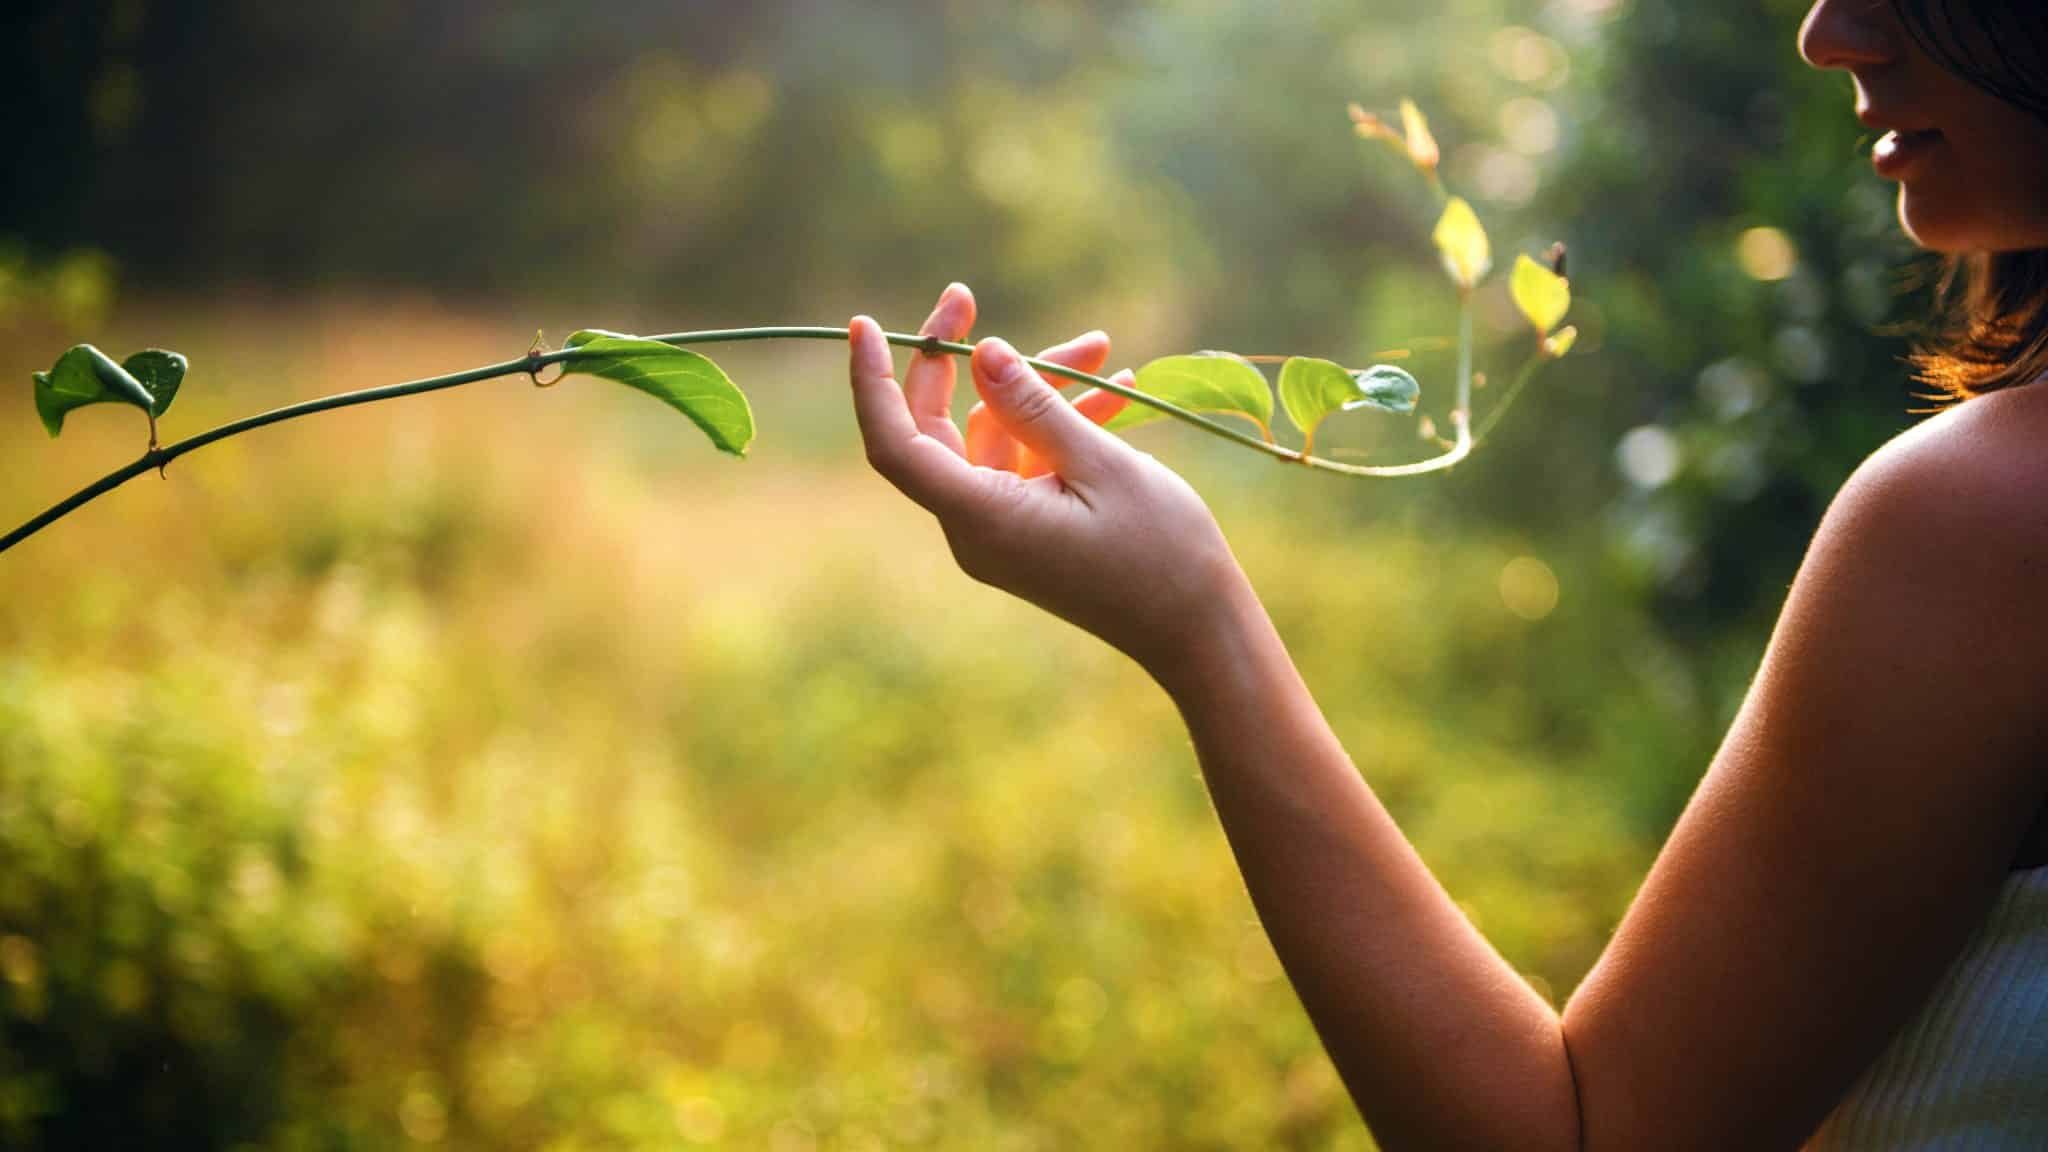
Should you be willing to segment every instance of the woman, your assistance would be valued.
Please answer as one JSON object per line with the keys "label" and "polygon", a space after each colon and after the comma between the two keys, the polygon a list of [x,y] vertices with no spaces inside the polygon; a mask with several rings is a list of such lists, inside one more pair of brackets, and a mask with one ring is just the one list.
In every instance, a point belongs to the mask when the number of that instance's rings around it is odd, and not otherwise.
{"label": "woman", "polygon": [[[1560,1014],[1493,952],[1435,881],[1334,739],[1203,502],[1176,474],[1093,423],[1110,397],[1068,402],[998,340],[980,343],[970,364],[981,400],[965,440],[950,418],[951,359],[914,357],[900,391],[876,324],[858,317],[852,328],[853,401],[872,465],[939,520],[962,569],[1091,631],[1137,660],[1177,702],[1261,920],[1336,1066],[1378,1139],[1388,1148],[1677,1149],[2048,1147],[2048,595],[2048,388],[2030,385],[2048,370],[2048,17],[2031,1],[1821,0],[1806,18],[1800,49],[1812,64],[1853,74],[1859,118],[1883,133],[1872,160],[1900,189],[1900,220],[1921,246],[1968,257],[1974,278],[1953,340],[1923,356],[1923,373],[1965,400],[1873,454],[1835,499],[1808,553],[1745,705],[1610,946]],[[960,340],[973,323],[973,299],[957,284],[943,295],[924,332]],[[1047,353],[1052,360],[1096,372],[1109,352],[1099,332]],[[1020,455],[1054,474],[1020,477]]]}

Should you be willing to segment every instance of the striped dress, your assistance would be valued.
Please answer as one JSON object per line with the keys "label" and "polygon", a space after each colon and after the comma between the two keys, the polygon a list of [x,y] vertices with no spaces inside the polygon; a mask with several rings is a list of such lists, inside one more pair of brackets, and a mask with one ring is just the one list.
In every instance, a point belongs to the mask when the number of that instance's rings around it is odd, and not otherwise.
{"label": "striped dress", "polygon": [[2003,1152],[2020,1149],[2048,1149],[2048,865],[2010,872],[1987,917],[1920,1012],[1857,1083],[1807,1145],[1807,1152]]}

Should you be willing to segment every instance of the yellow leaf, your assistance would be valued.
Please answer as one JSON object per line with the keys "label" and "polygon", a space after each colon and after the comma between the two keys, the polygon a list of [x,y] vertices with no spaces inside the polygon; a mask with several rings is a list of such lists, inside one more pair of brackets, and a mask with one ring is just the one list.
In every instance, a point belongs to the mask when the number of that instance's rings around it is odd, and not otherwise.
{"label": "yellow leaf", "polygon": [[1518,256],[1511,278],[1511,292],[1517,307],[1535,328],[1539,336],[1547,334],[1561,322],[1570,309],[1571,297],[1568,279],[1544,267],[1524,253]]}
{"label": "yellow leaf", "polygon": [[1484,229],[1469,204],[1461,197],[1451,196],[1433,234],[1433,240],[1441,255],[1447,272],[1461,289],[1471,290],[1491,268],[1490,245]]}
{"label": "yellow leaf", "polygon": [[1404,130],[1406,148],[1410,158],[1416,167],[1427,173],[1433,173],[1440,163],[1440,150],[1424,116],[1412,100],[1403,99],[1400,105],[1400,112]]}
{"label": "yellow leaf", "polygon": [[1575,326],[1567,326],[1545,340],[1543,346],[1545,355],[1551,359],[1559,359],[1568,353],[1575,344],[1579,333]]}

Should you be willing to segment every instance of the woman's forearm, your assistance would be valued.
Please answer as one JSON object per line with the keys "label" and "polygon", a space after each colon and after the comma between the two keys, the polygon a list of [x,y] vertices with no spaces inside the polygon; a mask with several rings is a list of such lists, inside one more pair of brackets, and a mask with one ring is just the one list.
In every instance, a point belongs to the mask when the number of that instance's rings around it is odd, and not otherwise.
{"label": "woman's forearm", "polygon": [[[1003,430],[1059,477],[1056,484],[970,463],[950,418],[951,358],[916,359],[901,386],[884,335],[870,319],[850,323],[850,384],[868,458],[880,474],[938,517],[961,569],[1083,628],[1137,659],[1171,692],[1190,727],[1218,809],[1268,933],[1348,1086],[1387,1147],[1566,1149],[1578,1144],[1576,1100],[1558,1018],[1464,921],[1357,775],[1307,693],[1206,505],[1186,480],[1097,424],[999,341],[984,341],[970,362],[977,394]],[[972,321],[971,296],[949,288],[926,331],[958,337]]]}
{"label": "woman's forearm", "polygon": [[1154,670],[1187,722],[1214,803],[1265,929],[1335,1064],[1381,1144],[1389,1148],[1576,1149],[1580,1143],[1576,1093],[1558,1016],[1481,937],[1440,887],[1356,770],[1327,724],[1249,584],[1239,584],[1226,609],[1170,667]]}

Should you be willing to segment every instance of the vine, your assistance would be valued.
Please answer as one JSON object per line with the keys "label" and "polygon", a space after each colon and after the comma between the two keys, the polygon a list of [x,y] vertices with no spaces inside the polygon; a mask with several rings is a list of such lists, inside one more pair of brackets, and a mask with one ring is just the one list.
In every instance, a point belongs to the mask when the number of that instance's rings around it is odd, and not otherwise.
{"label": "vine", "polygon": [[[1165,417],[1291,463],[1347,476],[1381,478],[1414,476],[1447,470],[1466,458],[1506,412],[1542,363],[1565,356],[1578,337],[1575,327],[1559,327],[1572,304],[1562,245],[1553,247],[1546,265],[1520,253],[1510,276],[1510,294],[1536,334],[1531,354],[1479,433],[1472,429],[1473,295],[1493,267],[1488,236],[1468,202],[1445,191],[1438,173],[1440,150],[1420,109],[1404,99],[1398,129],[1354,104],[1349,111],[1357,135],[1395,148],[1425,177],[1443,205],[1432,239],[1458,295],[1457,365],[1450,440],[1437,439],[1438,455],[1410,463],[1366,466],[1314,455],[1315,431],[1332,414],[1362,409],[1401,414],[1415,411],[1421,388],[1411,373],[1387,363],[1354,370],[1325,359],[1298,356],[1250,358],[1220,351],[1171,356],[1143,365],[1131,385],[1034,358],[1027,360],[1039,373],[1125,396],[1133,402],[1103,426],[1118,431]],[[114,402],[138,408],[148,417],[148,447],[139,459],[101,478],[0,538],[0,553],[138,476],[223,439],[315,413],[521,375],[546,388],[568,375],[598,376],[647,393],[687,416],[719,450],[743,458],[756,432],[748,399],[717,364],[691,346],[766,340],[847,340],[844,327],[772,326],[633,336],[593,329],[575,333],[559,351],[536,344],[523,357],[452,374],[332,395],[243,418],[163,446],[156,427],[183,385],[188,363],[179,353],[150,348],[118,362],[88,343],[71,347],[33,381],[37,411],[52,438],[60,434],[67,414],[78,407]],[[972,345],[917,335],[886,333],[888,343],[933,355],[971,355]],[[1299,450],[1277,443],[1272,433],[1275,392],[1281,407],[1303,437]],[[1251,422],[1256,435],[1211,417],[1232,415]],[[1269,384],[1258,363],[1279,362],[1278,383]],[[1436,439],[1425,419],[1424,437]]]}

